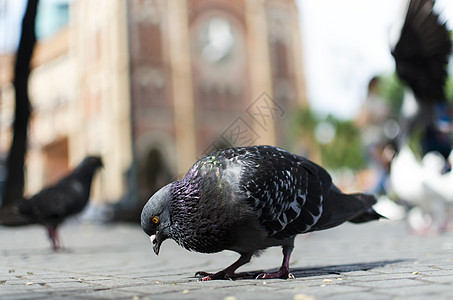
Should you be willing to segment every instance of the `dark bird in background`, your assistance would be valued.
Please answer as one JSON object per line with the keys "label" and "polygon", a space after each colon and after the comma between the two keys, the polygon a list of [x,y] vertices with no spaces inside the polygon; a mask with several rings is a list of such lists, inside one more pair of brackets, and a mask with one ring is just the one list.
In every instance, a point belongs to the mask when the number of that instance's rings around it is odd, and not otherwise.
{"label": "dark bird in background", "polygon": [[88,156],[68,175],[57,182],[55,185],[47,187],[35,195],[28,199],[23,200],[17,204],[17,210],[20,215],[28,218],[31,222],[43,224],[47,228],[48,234],[52,244],[52,248],[56,250],[61,248],[60,239],[57,230],[58,226],[68,217],[81,212],[89,201],[91,186],[93,177],[97,169],[102,166],[101,158],[96,156]]}
{"label": "dark bird in background", "polygon": [[235,273],[236,269],[250,261],[252,256],[271,246],[283,246],[283,263],[277,272],[259,274],[260,278],[292,278],[289,268],[290,256],[293,250],[295,236],[298,234],[327,229],[341,224],[347,221],[359,223],[381,218],[371,207],[376,201],[374,196],[362,194],[343,194],[332,182],[330,175],[320,166],[304,158],[272,146],[254,146],[219,150],[197,161],[186,174],[184,178],[167,185],[152,196],[143,209],[141,217],[142,228],[152,241],[154,252],[158,254],[163,241],[169,238],[174,240],[185,249],[205,253],[211,253],[227,250],[238,252],[241,256],[235,263],[216,273],[199,272],[195,275],[205,276],[202,280],[236,278],[244,275]]}
{"label": "dark bird in background", "polygon": [[404,14],[392,28],[392,37],[391,53],[394,57],[398,76],[410,89],[406,91],[402,107],[401,128],[397,143],[399,147],[406,143],[409,136],[415,128],[424,128],[436,121],[436,106],[441,106],[447,103],[444,88],[448,76],[447,67],[452,48],[451,38],[445,22],[440,19],[439,14],[433,11],[435,0],[406,0],[402,10]]}
{"label": "dark bird in background", "polygon": [[[446,25],[437,12],[433,11],[435,0],[405,0],[401,17],[394,28],[396,35],[395,42],[392,52],[396,65],[396,70],[399,77],[407,86],[402,106],[400,121],[401,128],[396,140],[396,154],[391,163],[390,172],[390,180],[393,191],[404,202],[409,205],[410,209],[406,217],[409,227],[415,232],[423,234],[432,232],[439,233],[446,230],[448,223],[447,204],[453,201],[450,191],[451,187],[450,176],[442,174],[450,169],[450,165],[447,159],[452,149],[450,135],[451,123],[445,91],[445,87],[448,76],[447,68],[452,49],[452,43],[450,33]],[[421,132],[421,146],[423,161],[419,161],[409,145],[409,138],[415,130]],[[440,152],[441,166],[437,166],[439,158],[434,152]]]}

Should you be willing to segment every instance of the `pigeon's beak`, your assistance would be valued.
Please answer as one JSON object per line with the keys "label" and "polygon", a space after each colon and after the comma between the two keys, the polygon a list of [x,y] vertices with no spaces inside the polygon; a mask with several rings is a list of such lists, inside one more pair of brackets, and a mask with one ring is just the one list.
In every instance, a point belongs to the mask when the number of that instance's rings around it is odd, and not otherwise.
{"label": "pigeon's beak", "polygon": [[159,232],[155,232],[157,233],[152,235],[151,234],[150,239],[153,245],[153,249],[156,255],[158,255],[160,250],[160,248],[162,241],[160,237]]}

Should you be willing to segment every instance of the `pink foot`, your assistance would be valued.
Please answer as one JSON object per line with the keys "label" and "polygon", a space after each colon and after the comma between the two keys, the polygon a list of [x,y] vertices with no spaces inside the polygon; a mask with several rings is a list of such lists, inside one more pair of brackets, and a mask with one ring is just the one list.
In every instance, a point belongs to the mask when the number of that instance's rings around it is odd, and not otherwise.
{"label": "pink foot", "polygon": [[264,273],[260,274],[255,278],[258,279],[272,279],[276,278],[289,279],[295,279],[294,275],[288,271],[290,270],[283,267],[279,269],[279,271],[271,273]]}

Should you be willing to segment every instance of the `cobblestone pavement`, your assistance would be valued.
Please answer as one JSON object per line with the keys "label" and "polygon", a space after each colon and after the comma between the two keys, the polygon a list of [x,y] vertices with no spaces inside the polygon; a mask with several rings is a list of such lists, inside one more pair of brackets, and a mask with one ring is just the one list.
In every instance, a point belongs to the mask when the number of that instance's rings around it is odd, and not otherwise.
{"label": "cobblestone pavement", "polygon": [[[196,271],[217,271],[236,260],[239,255],[227,251],[211,255],[194,253],[183,250],[172,241],[164,241],[159,257],[155,256],[148,238],[138,225],[111,224],[105,225],[81,224],[73,221],[62,227],[61,233],[66,250],[55,253],[51,250],[43,228],[38,226],[19,228],[0,227],[0,299],[149,299],[299,299],[453,299],[453,233],[436,236],[409,236],[401,222],[382,221],[358,225],[346,224],[326,231],[298,236],[291,265],[295,280],[259,280],[249,279],[203,282],[193,276]],[[271,270],[280,266],[282,257],[280,248],[271,248],[239,270],[246,271]]]}

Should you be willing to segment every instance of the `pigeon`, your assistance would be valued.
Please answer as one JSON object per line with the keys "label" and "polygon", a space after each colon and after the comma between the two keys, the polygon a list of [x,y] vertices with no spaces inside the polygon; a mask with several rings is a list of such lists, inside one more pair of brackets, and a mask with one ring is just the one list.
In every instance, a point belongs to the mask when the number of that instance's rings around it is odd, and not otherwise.
{"label": "pigeon", "polygon": [[[432,151],[427,153],[422,160],[422,164],[426,172],[426,185],[431,191],[435,191],[446,203],[453,204],[453,171],[449,170],[450,171],[445,172],[445,164],[444,155],[436,151]],[[447,158],[450,165],[453,163],[453,151],[452,150]]]}
{"label": "pigeon", "polygon": [[253,256],[272,246],[281,246],[283,250],[283,263],[277,272],[259,274],[258,278],[293,278],[289,268],[290,256],[293,250],[295,235],[331,228],[348,221],[359,223],[378,219],[382,217],[370,207],[376,202],[375,196],[363,194],[344,194],[332,183],[332,179],[325,169],[305,158],[272,146],[252,146],[223,149],[216,151],[198,160],[185,175],[183,179],[172,182],[155,193],[144,206],[141,216],[141,225],[145,233],[150,236],[155,254],[158,255],[163,241],[171,238],[186,250],[204,253],[212,253],[228,250],[234,251],[240,254],[239,259],[228,267],[216,273],[197,272],[196,275],[204,276],[201,280],[230,279],[242,277],[244,273],[235,273],[236,269],[250,261]]}
{"label": "pigeon", "polygon": [[48,232],[52,247],[55,250],[61,249],[61,242],[56,228],[68,217],[82,211],[85,207],[89,200],[90,193],[93,176],[98,168],[102,166],[102,161],[100,157],[96,156],[88,156],[68,175],[60,180],[53,186],[46,187],[35,195],[28,199],[25,199],[18,203],[17,208],[19,214],[45,226]]}
{"label": "pigeon", "polygon": [[[404,145],[396,156],[392,160],[390,176],[390,181],[393,191],[409,208],[406,219],[409,229],[416,234],[423,235],[433,233],[442,233],[447,229],[448,223],[448,209],[453,203],[453,171],[443,173],[445,162],[443,155],[435,151],[427,152],[420,161],[408,145]],[[453,152],[449,157],[451,161],[453,158]]]}
{"label": "pigeon", "polygon": [[426,126],[434,122],[436,105],[447,103],[444,88],[448,76],[447,67],[452,48],[452,43],[449,31],[445,23],[433,9],[435,0],[406,0],[402,6],[404,15],[394,25],[391,32],[391,53],[394,58],[398,77],[410,88],[406,89],[401,111],[401,128],[398,138],[398,149],[405,143],[412,132],[417,128]]}

